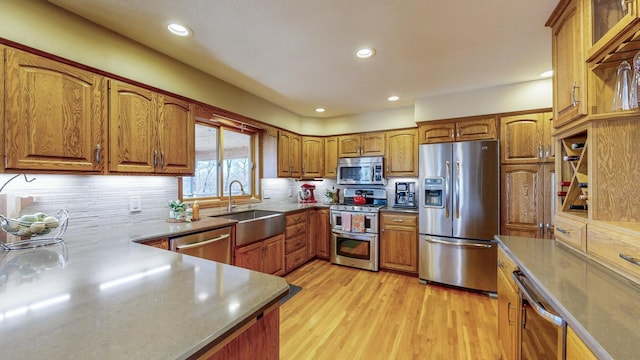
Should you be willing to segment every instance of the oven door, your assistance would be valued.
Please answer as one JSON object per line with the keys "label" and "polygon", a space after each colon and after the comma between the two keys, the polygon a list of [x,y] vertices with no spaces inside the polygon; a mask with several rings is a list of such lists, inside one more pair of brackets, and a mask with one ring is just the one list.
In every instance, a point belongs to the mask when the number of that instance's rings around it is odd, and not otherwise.
{"label": "oven door", "polygon": [[378,234],[362,233],[351,233],[332,230],[331,253],[331,263],[354,267],[374,271],[378,271]]}

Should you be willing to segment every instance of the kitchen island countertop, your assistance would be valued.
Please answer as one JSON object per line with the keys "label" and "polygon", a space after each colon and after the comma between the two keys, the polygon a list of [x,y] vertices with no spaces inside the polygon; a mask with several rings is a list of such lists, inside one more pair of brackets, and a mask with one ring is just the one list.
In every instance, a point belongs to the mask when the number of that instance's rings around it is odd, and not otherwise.
{"label": "kitchen island countertop", "polygon": [[134,241],[178,235],[228,225],[234,222],[222,219],[205,218],[194,223],[169,223],[165,220],[149,221],[139,225],[115,226],[75,232],[71,222],[63,243],[34,249],[0,253],[0,346],[3,358],[26,359],[45,357],[51,359],[186,359],[217,343],[276,303],[288,292],[288,283],[282,278],[138,244]]}
{"label": "kitchen island countertop", "polygon": [[580,255],[554,240],[546,240],[498,235],[496,238],[508,254],[516,263],[524,274],[540,288],[542,294],[600,359],[637,359],[640,352],[640,288],[632,282],[592,261],[585,256]]}

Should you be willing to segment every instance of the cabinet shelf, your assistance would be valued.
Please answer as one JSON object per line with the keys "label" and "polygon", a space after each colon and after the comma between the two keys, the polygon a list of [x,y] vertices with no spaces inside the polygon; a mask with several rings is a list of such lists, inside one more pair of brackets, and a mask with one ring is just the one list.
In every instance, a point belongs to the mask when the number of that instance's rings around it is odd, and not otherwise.
{"label": "cabinet shelf", "polygon": [[[560,160],[560,169],[559,184],[570,182],[566,190],[566,195],[561,198],[561,212],[570,213],[582,217],[587,217],[588,210],[569,209],[571,205],[588,205],[588,200],[582,195],[588,195],[589,190],[587,185],[589,180],[588,146],[589,148],[587,132],[585,131],[560,140],[560,149],[563,160],[566,156],[573,157],[578,156],[579,159],[570,161]],[[571,144],[584,144],[581,148],[574,149]]]}

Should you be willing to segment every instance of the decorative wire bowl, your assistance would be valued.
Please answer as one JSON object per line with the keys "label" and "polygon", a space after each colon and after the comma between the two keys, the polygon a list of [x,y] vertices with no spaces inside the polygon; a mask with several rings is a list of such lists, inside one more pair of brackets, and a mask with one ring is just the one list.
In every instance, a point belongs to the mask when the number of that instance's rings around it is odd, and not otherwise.
{"label": "decorative wire bowl", "polygon": [[26,221],[21,221],[17,219],[10,219],[0,214],[0,227],[7,233],[18,237],[21,239],[13,242],[0,243],[1,250],[16,250],[33,248],[58,243],[63,241],[62,237],[66,230],[68,222],[68,210],[64,209],[60,209],[54,216],[58,222],[46,222],[38,221],[34,222]]}

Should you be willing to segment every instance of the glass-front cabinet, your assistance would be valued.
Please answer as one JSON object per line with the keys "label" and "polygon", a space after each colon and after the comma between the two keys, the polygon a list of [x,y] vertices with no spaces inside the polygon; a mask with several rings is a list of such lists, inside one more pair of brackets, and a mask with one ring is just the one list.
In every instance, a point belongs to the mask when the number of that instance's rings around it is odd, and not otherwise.
{"label": "glass-front cabinet", "polygon": [[638,1],[632,0],[590,0],[591,4],[591,8],[592,44],[596,49],[604,45],[603,44],[610,40],[618,33],[638,20]]}

